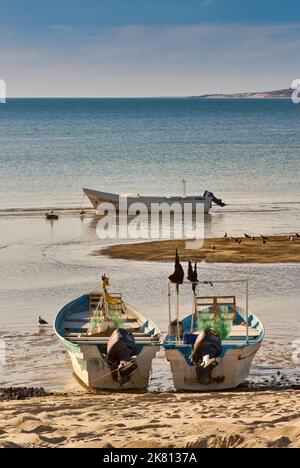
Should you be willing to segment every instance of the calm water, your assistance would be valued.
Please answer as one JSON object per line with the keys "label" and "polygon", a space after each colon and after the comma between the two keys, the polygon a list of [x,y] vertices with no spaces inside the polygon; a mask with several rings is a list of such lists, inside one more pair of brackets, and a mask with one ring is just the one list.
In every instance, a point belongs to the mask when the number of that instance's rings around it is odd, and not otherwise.
{"label": "calm water", "polygon": [[[208,188],[229,202],[225,209],[214,208],[206,220],[206,235],[220,235],[227,231],[240,234],[247,230],[252,232],[277,233],[300,231],[300,163],[299,106],[292,105],[289,101],[230,101],[162,100],[12,100],[0,108],[0,172],[1,176],[0,263],[0,385],[41,385],[53,390],[75,389],[77,384],[72,375],[68,359],[50,326],[41,331],[36,324],[39,314],[51,323],[58,310],[67,302],[86,291],[96,288],[101,273],[110,273],[114,290],[123,290],[127,300],[150,314],[164,332],[167,328],[166,279],[173,267],[166,263],[114,261],[91,254],[103,244],[95,234],[96,220],[91,214],[81,220],[78,214],[63,213],[58,222],[48,223],[42,213],[28,213],[22,209],[48,206],[77,207],[82,205],[81,186],[121,192],[135,191],[143,193],[175,193],[181,191],[181,177],[186,177],[190,193]],[[250,277],[250,307],[266,323],[267,337],[253,367],[252,379],[274,384],[278,368],[290,383],[298,380],[299,365],[292,358],[293,342],[300,338],[299,313],[300,265],[201,265],[198,270],[201,278]],[[167,389],[171,387],[171,378],[168,366],[161,353],[156,361],[151,387]],[[182,297],[184,312],[190,313],[190,299],[187,294]],[[241,300],[243,292],[238,288],[233,291]],[[7,212],[13,208],[21,208],[20,212]]]}
{"label": "calm water", "polygon": [[28,100],[9,100],[7,104],[0,106],[0,197],[0,208],[43,206],[80,206],[82,202],[81,188],[85,186],[110,191],[155,194],[167,193],[172,194],[181,193],[181,178],[186,177],[189,192],[198,193],[208,189],[224,197],[229,204],[244,203],[299,202],[300,146],[299,126],[300,122],[300,107],[287,100],[208,100],[186,99],[42,99]]}

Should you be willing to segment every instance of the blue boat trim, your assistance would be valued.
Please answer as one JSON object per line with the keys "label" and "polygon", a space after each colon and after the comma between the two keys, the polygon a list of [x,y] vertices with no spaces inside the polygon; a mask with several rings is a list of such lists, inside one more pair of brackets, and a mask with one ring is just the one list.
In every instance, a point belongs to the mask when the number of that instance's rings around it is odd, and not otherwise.
{"label": "blue boat trim", "polygon": [[[247,343],[244,336],[239,336],[229,337],[222,342],[223,349],[220,358],[222,359],[229,350],[234,349],[240,349],[242,350],[248,348],[255,343],[259,342],[263,339],[264,333],[264,329],[262,324],[258,318],[254,315],[250,313],[248,320],[249,328],[257,329],[261,332],[255,337],[249,337]],[[193,349],[193,345],[179,342],[174,338],[167,335],[164,341],[163,346],[165,350],[177,350],[181,352],[189,366],[193,365],[190,358]],[[189,315],[182,320],[184,332],[191,332],[192,314]],[[237,314],[235,322],[235,325],[244,324],[245,320],[241,314],[246,313],[239,307],[237,307]],[[193,332],[198,332],[198,326],[197,321],[194,321]],[[233,341],[236,343],[226,343],[226,341]]]}

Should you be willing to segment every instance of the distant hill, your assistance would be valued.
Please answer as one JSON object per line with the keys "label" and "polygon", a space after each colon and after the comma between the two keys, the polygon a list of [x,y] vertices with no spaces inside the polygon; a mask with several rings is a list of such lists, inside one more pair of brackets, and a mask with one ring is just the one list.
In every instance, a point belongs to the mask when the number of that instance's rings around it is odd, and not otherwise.
{"label": "distant hill", "polygon": [[255,99],[278,98],[291,98],[293,90],[291,88],[287,89],[284,89],[271,91],[259,92],[244,93],[222,94],[209,94],[197,96],[192,96],[192,98],[201,98],[230,99]]}

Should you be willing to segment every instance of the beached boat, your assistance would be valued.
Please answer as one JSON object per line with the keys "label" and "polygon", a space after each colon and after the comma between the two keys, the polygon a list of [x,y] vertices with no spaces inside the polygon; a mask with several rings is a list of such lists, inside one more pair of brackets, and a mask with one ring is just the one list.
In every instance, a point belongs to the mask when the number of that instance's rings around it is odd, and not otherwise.
{"label": "beached boat", "polygon": [[204,192],[203,196],[195,195],[186,196],[186,188],[182,196],[144,196],[137,194],[126,194],[122,195],[83,188],[83,192],[89,199],[96,210],[100,209],[101,204],[108,203],[113,205],[116,211],[124,212],[128,212],[131,205],[138,203],[142,204],[147,207],[148,212],[153,204],[166,204],[170,206],[174,204],[179,204],[181,208],[185,207],[186,210],[195,211],[197,205],[204,205],[204,212],[209,213],[213,203],[224,208],[225,205],[221,199],[216,198],[212,192],[206,191]]}
{"label": "beached boat", "polygon": [[145,389],[148,385],[152,362],[161,344],[160,331],[154,323],[133,307],[123,301],[122,294],[111,294],[107,293],[108,278],[103,276],[103,292],[94,291],[80,297],[65,306],[58,314],[55,320],[54,327],[56,333],[66,347],[70,356],[74,372],[81,381],[89,388],[118,390],[123,389]]}
{"label": "beached boat", "polygon": [[[248,310],[248,280],[230,280],[228,281],[206,281],[193,283],[192,306],[192,314],[180,320],[179,296],[178,292],[179,286],[169,283],[169,317],[170,323],[169,332],[164,341],[164,347],[167,360],[170,362],[174,385],[177,390],[212,391],[235,388],[247,379],[253,359],[260,347],[264,336],[264,328],[262,322]],[[246,309],[241,308],[237,305],[235,296],[199,296],[199,288],[203,285],[217,285],[221,283],[245,283]],[[176,287],[176,318],[172,321],[171,298],[172,285]],[[191,285],[189,281],[181,283]]]}

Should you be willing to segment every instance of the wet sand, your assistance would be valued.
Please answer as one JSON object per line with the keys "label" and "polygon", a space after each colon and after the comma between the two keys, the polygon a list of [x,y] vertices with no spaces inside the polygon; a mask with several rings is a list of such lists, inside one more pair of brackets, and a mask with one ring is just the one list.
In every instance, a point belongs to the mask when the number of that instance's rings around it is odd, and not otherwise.
{"label": "wet sand", "polygon": [[267,237],[265,241],[259,237],[255,237],[255,239],[237,238],[219,238],[205,239],[203,247],[196,249],[190,249],[186,248],[186,241],[182,240],[175,240],[159,241],[114,245],[107,247],[94,253],[108,256],[115,259],[159,261],[168,261],[173,260],[176,246],[178,249],[181,260],[186,261],[190,259],[212,263],[300,263],[300,238],[293,236],[293,240],[289,240],[287,235],[284,236],[273,236]]}
{"label": "wet sand", "polygon": [[23,401],[8,401],[0,403],[0,447],[114,447],[131,448],[144,447],[148,448],[163,447],[189,448],[214,447],[300,447],[299,390],[269,391],[215,393],[211,394],[177,393],[111,394],[84,394],[56,395],[30,399]]}

